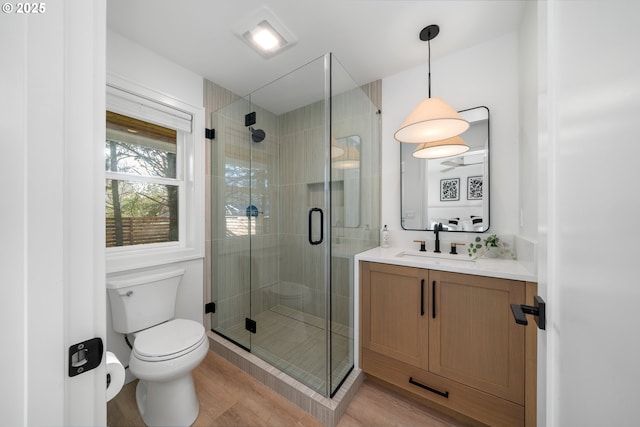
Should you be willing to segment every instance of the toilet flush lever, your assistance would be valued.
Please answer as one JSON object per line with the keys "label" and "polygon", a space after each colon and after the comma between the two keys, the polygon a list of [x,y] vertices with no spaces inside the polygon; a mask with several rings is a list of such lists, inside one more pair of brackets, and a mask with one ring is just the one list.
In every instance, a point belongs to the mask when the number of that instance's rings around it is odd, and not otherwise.
{"label": "toilet flush lever", "polygon": [[103,353],[103,343],[101,338],[95,338],[73,345],[69,347],[68,373],[70,377],[73,377],[93,369],[99,366],[101,362]]}

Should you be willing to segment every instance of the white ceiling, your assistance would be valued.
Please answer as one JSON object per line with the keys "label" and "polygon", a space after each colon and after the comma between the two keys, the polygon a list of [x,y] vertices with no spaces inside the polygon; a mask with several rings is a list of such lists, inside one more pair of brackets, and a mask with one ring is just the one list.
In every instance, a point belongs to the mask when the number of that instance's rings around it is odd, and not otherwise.
{"label": "white ceiling", "polygon": [[[525,1],[499,0],[495,1],[415,0],[203,0],[107,0],[107,24],[109,28],[196,73],[240,95],[246,95],[328,52],[332,52],[359,86],[427,62],[427,44],[418,39],[419,30],[430,24],[439,24],[441,34],[431,42],[432,60],[516,30],[519,26]],[[235,34],[234,30],[263,7],[269,8],[297,39],[295,45],[268,59],[257,54]]]}

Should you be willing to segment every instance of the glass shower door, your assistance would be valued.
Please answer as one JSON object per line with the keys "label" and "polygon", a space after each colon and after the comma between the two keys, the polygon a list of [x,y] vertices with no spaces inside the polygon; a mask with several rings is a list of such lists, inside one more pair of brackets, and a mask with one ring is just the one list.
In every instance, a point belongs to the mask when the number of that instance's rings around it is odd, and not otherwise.
{"label": "glass shower door", "polygon": [[[252,186],[252,201],[261,213],[257,218],[256,231],[251,240],[252,258],[252,319],[256,321],[256,333],[252,335],[251,352],[323,395],[327,395],[327,289],[329,265],[329,208],[327,158],[329,134],[325,96],[326,65],[324,56],[302,67],[251,94],[252,109],[257,112],[255,128],[264,130],[266,136],[263,142],[252,144],[252,168],[256,178]],[[291,103],[289,96],[304,88],[307,93],[307,101]]]}
{"label": "glass shower door", "polygon": [[235,102],[216,111],[212,116],[212,124],[217,134],[211,143],[211,257],[212,262],[211,275],[212,300],[216,305],[216,313],[212,317],[212,330],[244,348],[250,351],[251,343],[251,334],[245,327],[246,319],[251,317],[251,234],[255,227],[255,222],[251,208],[251,135],[244,123],[245,115],[250,112],[251,104],[249,98],[241,98]]}

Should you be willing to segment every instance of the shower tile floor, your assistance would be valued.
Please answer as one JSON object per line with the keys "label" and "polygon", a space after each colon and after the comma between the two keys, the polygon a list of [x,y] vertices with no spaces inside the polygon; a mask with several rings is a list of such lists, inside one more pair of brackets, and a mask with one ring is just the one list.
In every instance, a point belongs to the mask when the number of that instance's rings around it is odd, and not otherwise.
{"label": "shower tile floor", "polygon": [[[257,324],[257,334],[251,334],[251,343],[252,353],[311,388],[322,393],[325,391],[326,377],[326,337],[325,330],[326,322],[321,318],[283,306],[275,306],[269,310],[256,314],[253,318]],[[332,381],[335,387],[347,375],[353,364],[352,357],[349,357],[352,346],[352,329],[344,325],[333,323],[332,328]],[[231,338],[246,335],[244,321],[219,332]]]}

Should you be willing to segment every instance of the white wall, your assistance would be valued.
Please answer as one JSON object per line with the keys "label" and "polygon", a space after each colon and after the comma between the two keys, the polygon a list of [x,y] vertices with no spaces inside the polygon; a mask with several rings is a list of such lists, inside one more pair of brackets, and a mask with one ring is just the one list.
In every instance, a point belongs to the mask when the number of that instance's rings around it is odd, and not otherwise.
{"label": "white wall", "polygon": [[[112,31],[107,30],[107,82],[112,76],[166,96],[162,101],[170,104],[172,99],[201,109],[202,117],[193,120],[199,124],[194,129],[197,144],[204,145],[203,78],[192,72],[158,55],[144,47],[131,41]],[[195,161],[200,163],[195,178],[198,183],[196,187],[200,189],[196,206],[203,211],[197,213],[199,227],[194,231],[201,236],[197,244],[202,247],[198,248],[199,255],[183,261],[170,263],[174,266],[178,266],[186,271],[179,288],[176,306],[176,316],[203,322],[204,290],[203,262],[204,252],[204,224],[201,220],[204,216],[204,158],[196,158]],[[113,331],[110,312],[108,313],[107,324],[107,348],[115,354],[127,366],[130,352],[122,335]],[[107,276],[112,277],[124,274],[138,273],[170,265],[166,263],[137,269],[135,265],[127,271],[117,267],[118,272]],[[107,257],[107,271],[111,271],[109,264],[109,257]],[[127,372],[127,380],[130,381],[133,377]],[[198,152],[203,157],[204,149]]]}
{"label": "white wall", "polygon": [[[515,32],[433,61],[431,67],[432,79],[432,96],[442,98],[454,108],[460,110],[485,105],[490,111],[491,131],[491,209],[490,232],[502,235],[512,235],[518,233],[518,38]],[[392,246],[412,247],[414,239],[428,239],[428,249],[433,247],[433,232],[402,231],[400,221],[400,197],[399,144],[392,136],[414,107],[427,96],[427,64],[423,65],[383,79],[382,93],[382,224],[389,224]],[[453,240],[469,240],[473,234],[463,236],[459,233],[443,233],[440,238],[445,242]],[[437,41],[430,47],[437,50]]]}
{"label": "white wall", "polygon": [[203,77],[196,74],[175,63],[128,39],[113,31],[107,29],[107,73],[123,78],[131,82],[154,90],[195,106],[203,106]]}
{"label": "white wall", "polygon": [[519,129],[519,174],[520,178],[519,187],[519,234],[524,237],[536,241],[538,229],[538,218],[537,205],[538,187],[537,183],[538,169],[538,53],[537,39],[538,35],[537,6],[536,2],[527,2],[521,23],[519,34],[519,110],[520,114]]}

